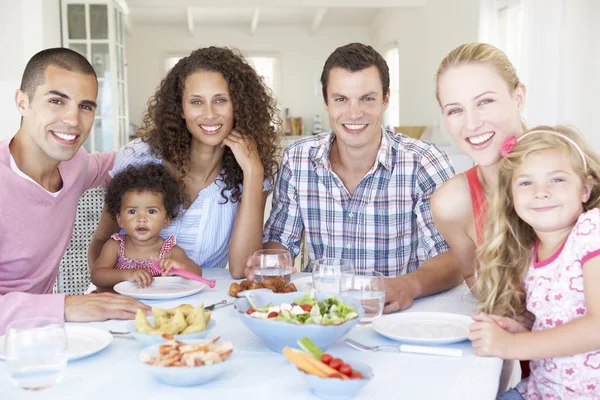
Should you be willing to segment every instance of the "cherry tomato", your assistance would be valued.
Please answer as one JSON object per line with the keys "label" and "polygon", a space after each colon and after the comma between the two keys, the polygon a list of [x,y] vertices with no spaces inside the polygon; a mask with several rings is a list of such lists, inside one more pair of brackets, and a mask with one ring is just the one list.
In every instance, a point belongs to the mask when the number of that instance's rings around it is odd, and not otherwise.
{"label": "cherry tomato", "polygon": [[268,315],[268,318],[273,318],[278,316],[279,314],[279,313],[272,311],[274,312],[270,312]]}
{"label": "cherry tomato", "polygon": [[252,308],[250,308],[247,310],[247,314],[249,315],[255,312],[256,310]]}
{"label": "cherry tomato", "polygon": [[350,377],[352,374],[352,367],[348,364],[344,364],[339,368],[339,372],[345,375]]}
{"label": "cherry tomato", "polygon": [[312,310],[312,306],[309,304],[304,304],[300,305],[300,306],[304,311],[309,312]]}
{"label": "cherry tomato", "polygon": [[333,358],[335,359],[332,359],[329,365],[332,368],[339,371],[340,367],[343,365],[343,361],[342,360],[338,358]]}
{"label": "cherry tomato", "polygon": [[351,379],[363,379],[363,375],[360,372],[356,371],[352,371],[351,375]]}
{"label": "cherry tomato", "polygon": [[321,362],[322,362],[327,365],[329,365],[333,358],[330,354],[329,354],[326,353],[321,356]]}

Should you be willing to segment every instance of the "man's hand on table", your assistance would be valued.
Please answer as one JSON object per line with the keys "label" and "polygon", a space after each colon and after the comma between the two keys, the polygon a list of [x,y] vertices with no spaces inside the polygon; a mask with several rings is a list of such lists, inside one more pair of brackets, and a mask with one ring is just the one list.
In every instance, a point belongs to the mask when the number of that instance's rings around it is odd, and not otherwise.
{"label": "man's hand on table", "polygon": [[405,310],[411,307],[416,296],[417,292],[411,279],[410,280],[406,275],[394,278],[387,278],[384,280],[385,286],[385,306],[383,312],[388,313]]}
{"label": "man's hand on table", "polygon": [[110,319],[134,319],[138,308],[142,309],[147,314],[151,312],[151,307],[133,298],[125,296],[109,293],[102,293],[100,294],[94,294],[71,296],[65,296],[65,321],[74,322],[102,321]]}

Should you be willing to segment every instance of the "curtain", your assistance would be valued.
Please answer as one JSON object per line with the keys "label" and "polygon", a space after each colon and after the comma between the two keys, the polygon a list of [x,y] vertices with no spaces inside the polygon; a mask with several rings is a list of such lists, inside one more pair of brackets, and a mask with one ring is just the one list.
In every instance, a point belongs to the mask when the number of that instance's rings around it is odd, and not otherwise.
{"label": "curtain", "polygon": [[[523,115],[528,126],[565,124],[574,126],[581,131],[596,151],[600,151],[600,136],[597,132],[600,121],[598,117],[600,86],[600,0],[520,0],[523,7],[519,57],[507,50],[511,43],[502,43],[502,37],[509,37],[510,33],[502,32],[502,29],[515,29],[509,25],[502,25],[498,10],[498,0],[481,0],[480,27],[480,40],[493,44],[505,50],[515,65],[520,78],[527,88],[527,103]],[[513,42],[512,49],[519,48]]]}

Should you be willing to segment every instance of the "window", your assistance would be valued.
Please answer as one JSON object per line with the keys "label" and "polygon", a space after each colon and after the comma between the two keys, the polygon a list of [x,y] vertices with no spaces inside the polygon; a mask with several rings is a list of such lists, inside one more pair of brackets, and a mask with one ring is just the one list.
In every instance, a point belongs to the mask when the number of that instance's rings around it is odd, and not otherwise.
{"label": "window", "polygon": [[[278,90],[277,86],[278,82],[278,58],[271,56],[251,56],[253,55],[244,57],[252,65],[257,72],[257,74],[263,78],[267,86],[276,94]],[[184,56],[168,56],[165,60],[165,71],[169,71]]]}
{"label": "window", "polygon": [[246,58],[255,69],[257,71],[258,75],[262,77],[265,83],[273,92],[273,93],[277,93],[277,78],[278,62],[277,58],[273,57],[265,56],[248,56]]}
{"label": "window", "polygon": [[497,46],[505,52],[517,70],[521,68],[521,49],[523,30],[523,5],[521,1],[515,0],[503,0],[497,2],[498,31],[497,36]]}
{"label": "window", "polygon": [[389,104],[384,116],[384,125],[391,128],[393,131],[393,128],[400,125],[400,91],[399,78],[400,74],[399,65],[399,51],[397,47],[395,47],[388,50],[385,54],[385,59],[388,65],[390,77],[390,95]]}

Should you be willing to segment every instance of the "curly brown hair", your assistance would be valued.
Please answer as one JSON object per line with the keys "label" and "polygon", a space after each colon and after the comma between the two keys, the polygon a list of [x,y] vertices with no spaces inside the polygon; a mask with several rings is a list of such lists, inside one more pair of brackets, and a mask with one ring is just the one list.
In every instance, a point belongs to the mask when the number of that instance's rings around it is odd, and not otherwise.
{"label": "curly brown hair", "polygon": [[[242,134],[252,138],[256,143],[260,159],[264,169],[265,177],[273,186],[279,163],[279,140],[281,124],[276,102],[270,89],[264,84],[263,80],[247,62],[238,50],[211,46],[195,50],[188,56],[181,59],[166,75],[155,94],[149,101],[138,136],[148,143],[155,154],[175,165],[182,178],[189,170],[189,159],[192,137],[183,118],[182,95],[187,77],[200,70],[220,73],[228,84],[233,105],[234,129]],[[237,202],[241,197],[241,185],[243,181],[243,173],[231,150],[226,146],[223,157],[223,172],[219,178],[226,184],[221,193],[225,201]],[[230,191],[229,197],[225,196],[225,191]]]}
{"label": "curly brown hair", "polygon": [[109,183],[105,197],[105,202],[109,213],[116,221],[116,217],[121,211],[121,202],[125,193],[135,191],[139,192],[148,191],[162,194],[167,216],[172,220],[176,218],[183,200],[183,195],[181,187],[173,176],[168,171],[162,164],[151,163],[141,166],[137,166],[131,165],[116,175]]}

